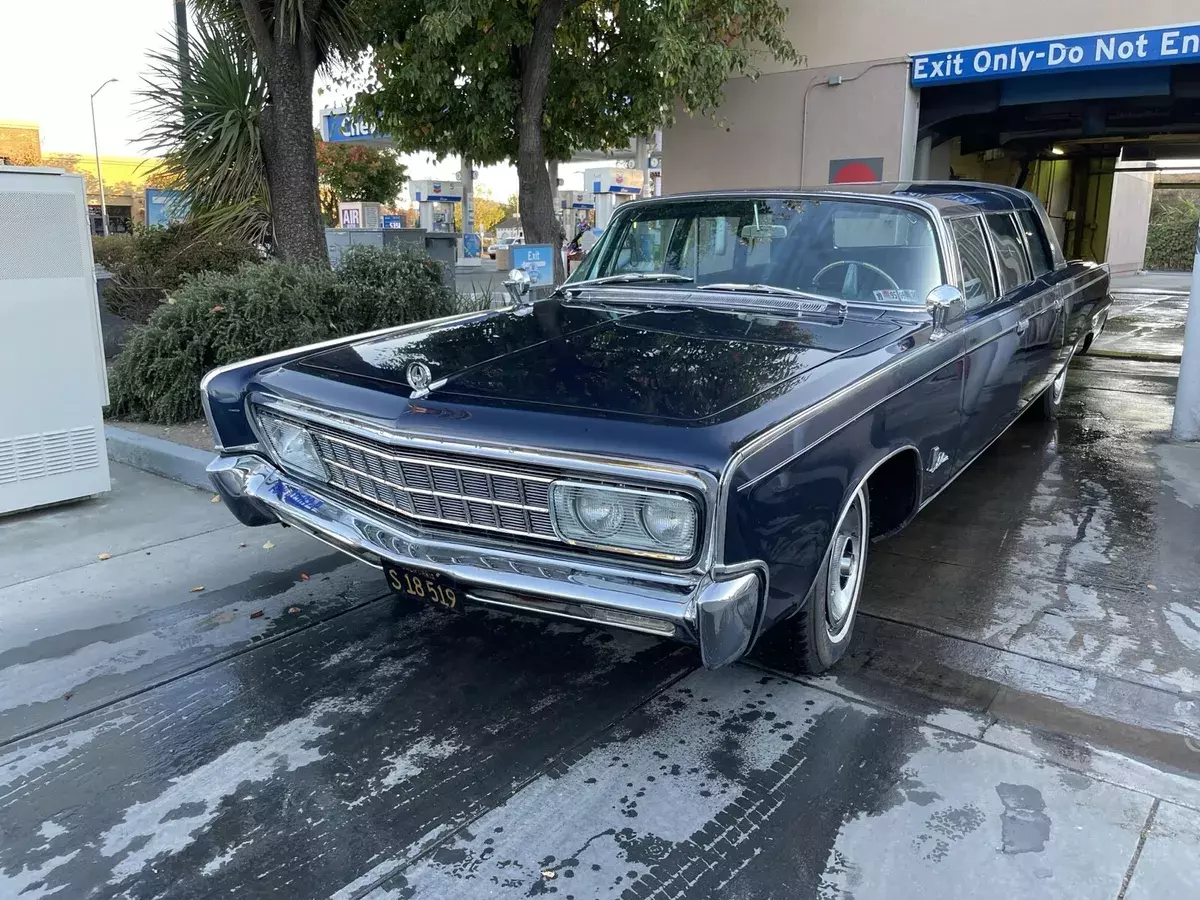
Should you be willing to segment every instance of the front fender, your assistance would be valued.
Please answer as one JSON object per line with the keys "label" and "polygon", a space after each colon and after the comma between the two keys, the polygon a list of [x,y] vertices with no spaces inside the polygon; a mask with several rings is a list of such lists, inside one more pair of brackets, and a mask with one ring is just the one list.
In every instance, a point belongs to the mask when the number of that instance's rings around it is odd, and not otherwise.
{"label": "front fender", "polygon": [[873,425],[873,415],[857,420],[811,450],[764,477],[731,491],[727,512],[725,560],[764,559],[769,571],[769,591],[763,611],[763,629],[801,609],[830,545],[837,521],[859,487],[885,462],[900,453],[919,452],[906,435],[891,435],[889,440],[879,442],[885,431]]}

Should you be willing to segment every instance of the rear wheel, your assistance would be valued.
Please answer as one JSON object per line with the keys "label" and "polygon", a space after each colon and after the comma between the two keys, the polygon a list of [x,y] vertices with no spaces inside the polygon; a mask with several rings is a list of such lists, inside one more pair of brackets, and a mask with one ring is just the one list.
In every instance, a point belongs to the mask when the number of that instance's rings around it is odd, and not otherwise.
{"label": "rear wheel", "polygon": [[804,611],[788,624],[794,631],[797,660],[800,670],[810,674],[823,672],[838,662],[844,655],[850,643],[865,571],[869,541],[869,503],[866,488],[861,486],[846,508],[835,530],[833,540],[807,598]]}

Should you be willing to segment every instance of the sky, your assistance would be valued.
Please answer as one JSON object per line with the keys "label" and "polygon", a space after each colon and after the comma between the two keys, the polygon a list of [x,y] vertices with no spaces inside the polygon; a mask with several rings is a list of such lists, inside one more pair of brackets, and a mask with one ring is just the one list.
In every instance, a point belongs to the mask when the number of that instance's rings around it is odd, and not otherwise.
{"label": "sky", "polygon": [[[110,77],[119,80],[104,87],[95,100],[97,142],[102,155],[143,155],[136,141],[144,126],[137,113],[137,92],[147,69],[146,52],[164,48],[174,28],[173,0],[59,0],[52,2],[2,0],[5,39],[0,59],[0,119],[38,123],[44,152],[87,154],[94,152],[88,96]],[[458,159],[450,158],[439,163],[425,154],[402,157],[411,178],[455,179],[459,168]],[[501,201],[517,192],[516,171],[511,165],[483,168],[476,186],[488,190]],[[567,189],[582,189],[582,166],[564,166],[560,172]],[[328,96],[315,98],[316,108],[329,104]]]}

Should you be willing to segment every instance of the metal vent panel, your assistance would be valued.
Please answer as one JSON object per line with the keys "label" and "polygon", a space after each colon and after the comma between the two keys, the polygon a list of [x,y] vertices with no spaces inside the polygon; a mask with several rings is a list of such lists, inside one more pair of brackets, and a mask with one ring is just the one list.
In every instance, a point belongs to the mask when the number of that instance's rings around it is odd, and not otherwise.
{"label": "metal vent panel", "polygon": [[55,278],[78,278],[89,274],[82,261],[87,259],[80,242],[78,196],[61,192],[13,191],[0,194],[0,280]]}
{"label": "metal vent panel", "polygon": [[98,467],[101,461],[101,441],[97,428],[82,428],[25,435],[0,440],[0,485],[33,480]]}

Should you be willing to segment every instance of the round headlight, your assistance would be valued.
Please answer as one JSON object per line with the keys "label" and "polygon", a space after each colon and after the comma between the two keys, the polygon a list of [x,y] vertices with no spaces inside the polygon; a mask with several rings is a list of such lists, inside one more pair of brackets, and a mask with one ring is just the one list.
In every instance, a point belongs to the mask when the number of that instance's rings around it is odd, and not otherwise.
{"label": "round headlight", "polygon": [[618,499],[612,496],[595,492],[580,492],[573,500],[573,511],[579,522],[587,531],[595,535],[605,537],[614,534],[624,523],[624,508]]}
{"label": "round headlight", "polygon": [[691,506],[685,501],[672,498],[650,500],[642,506],[641,519],[647,533],[656,541],[664,545],[676,547],[690,543],[695,525],[695,517]]}

